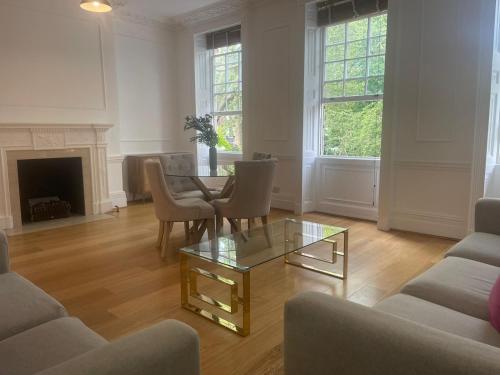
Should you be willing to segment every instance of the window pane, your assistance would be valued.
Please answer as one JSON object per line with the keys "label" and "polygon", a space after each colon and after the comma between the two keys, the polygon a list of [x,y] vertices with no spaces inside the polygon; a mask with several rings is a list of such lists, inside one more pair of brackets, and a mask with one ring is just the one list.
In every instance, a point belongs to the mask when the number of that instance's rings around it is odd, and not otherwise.
{"label": "window pane", "polygon": [[226,106],[225,95],[215,95],[214,97],[214,101],[215,111],[218,112],[222,112],[226,110]]}
{"label": "window pane", "polygon": [[325,155],[366,157],[380,157],[382,112],[382,101],[360,101],[358,102],[328,103],[324,105],[324,149],[323,151]]}
{"label": "window pane", "polygon": [[223,93],[225,90],[225,85],[223,84],[219,85],[214,85],[214,93]]}
{"label": "window pane", "polygon": [[214,59],[214,65],[224,65],[225,63],[225,56],[223,55],[221,56],[215,56]]}
{"label": "window pane", "polygon": [[340,44],[332,46],[326,48],[326,61],[334,61],[343,60],[344,58],[344,53],[345,45],[343,44]]}
{"label": "window pane", "polygon": [[345,39],[345,25],[340,25],[333,26],[326,28],[326,43],[330,45],[336,43],[344,43]]}
{"label": "window pane", "polygon": [[242,136],[242,115],[234,115],[230,116],[215,116],[214,122],[217,133],[219,137],[219,143],[218,148],[225,151],[242,151]]}
{"label": "window pane", "polygon": [[325,69],[325,81],[342,80],[344,77],[344,62],[337,62],[335,63],[330,63],[326,64]]}
{"label": "window pane", "polygon": [[225,66],[223,65],[224,66],[219,66],[215,67],[215,72],[214,83],[217,84],[223,84],[225,81]]}
{"label": "window pane", "polygon": [[350,41],[361,39],[365,39],[367,37],[368,31],[368,20],[367,18],[356,21],[350,22],[347,25],[347,40]]}
{"label": "window pane", "polygon": [[360,96],[365,95],[365,80],[363,79],[358,79],[356,80],[351,80],[345,81],[344,92],[345,90],[344,95],[347,96]]}
{"label": "window pane", "polygon": [[226,85],[226,92],[231,92],[240,91],[240,84],[238,83],[230,83]]}
{"label": "window pane", "polygon": [[226,57],[227,64],[236,64],[238,63],[239,53],[230,53],[232,54],[228,54]]}
{"label": "window pane", "polygon": [[227,81],[230,82],[234,82],[239,81],[239,65],[235,64],[231,65],[228,65],[228,77]]}
{"label": "window pane", "polygon": [[367,46],[366,44],[367,44],[366,40],[360,40],[360,41],[348,43],[347,48],[347,58],[352,58],[365,57],[367,52],[366,50]]}
{"label": "window pane", "polygon": [[346,78],[358,78],[365,77],[366,73],[366,59],[362,58],[362,59],[351,60],[346,62],[347,65],[346,68],[347,75]]}
{"label": "window pane", "polygon": [[343,94],[343,82],[341,81],[339,82],[331,82],[325,83],[323,90],[323,96],[326,98],[330,98],[341,97]]}
{"label": "window pane", "polygon": [[368,75],[371,76],[382,75],[384,74],[385,64],[385,57],[383,56],[380,56],[376,57],[370,57],[368,60]]}
{"label": "window pane", "polygon": [[374,78],[369,78],[367,82],[367,94],[372,95],[379,94],[383,94],[384,86],[384,78],[382,77],[378,77]]}
{"label": "window pane", "polygon": [[385,54],[386,48],[386,40],[385,36],[383,37],[379,37],[371,38],[370,41],[370,55],[378,55]]}
{"label": "window pane", "polygon": [[225,95],[227,100],[226,103],[226,111],[241,111],[241,94],[239,93],[233,93]]}
{"label": "window pane", "polygon": [[385,13],[384,15],[376,16],[371,18],[370,32],[370,36],[386,35],[387,25],[387,16]]}

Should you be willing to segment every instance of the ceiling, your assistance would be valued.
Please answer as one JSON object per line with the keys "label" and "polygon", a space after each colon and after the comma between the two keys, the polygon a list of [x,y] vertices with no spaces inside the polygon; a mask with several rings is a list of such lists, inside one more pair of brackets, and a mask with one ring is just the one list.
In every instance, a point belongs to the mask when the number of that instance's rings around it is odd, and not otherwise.
{"label": "ceiling", "polygon": [[141,15],[147,17],[158,19],[163,19],[172,18],[192,11],[215,3],[221,0],[116,0],[111,2],[112,4],[116,3],[120,8],[127,12]]}

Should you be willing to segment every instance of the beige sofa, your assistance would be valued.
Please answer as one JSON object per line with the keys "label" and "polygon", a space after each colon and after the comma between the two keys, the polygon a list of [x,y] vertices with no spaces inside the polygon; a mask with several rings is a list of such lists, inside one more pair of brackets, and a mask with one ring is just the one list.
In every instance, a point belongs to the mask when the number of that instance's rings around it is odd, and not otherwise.
{"label": "beige sofa", "polygon": [[9,271],[9,259],[6,235],[0,231],[0,375],[25,375],[29,374],[50,375],[132,375],[147,374],[158,375],[171,374],[194,375],[199,374],[199,343],[197,333],[185,324],[172,320],[167,320],[152,327],[110,343],[87,327],[77,318],[69,317],[63,306],[43,291],[17,274]]}
{"label": "beige sofa", "polygon": [[434,374],[442,375],[489,374],[500,374],[500,334],[488,322],[488,299],[491,288],[500,274],[500,200],[482,199],[476,205],[476,232],[470,235],[449,250],[445,259],[404,286],[399,293],[370,308],[319,293],[304,293],[288,301],[285,308],[285,375],[314,374],[356,375],[361,374],[379,375]]}

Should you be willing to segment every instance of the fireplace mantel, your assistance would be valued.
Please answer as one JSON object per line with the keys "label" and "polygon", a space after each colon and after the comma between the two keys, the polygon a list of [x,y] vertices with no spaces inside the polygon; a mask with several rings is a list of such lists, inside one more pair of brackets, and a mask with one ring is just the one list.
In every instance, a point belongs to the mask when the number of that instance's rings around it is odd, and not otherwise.
{"label": "fireplace mantel", "polygon": [[11,193],[16,190],[11,184],[17,180],[16,176],[17,170],[14,166],[13,160],[21,155],[23,157],[44,158],[53,157],[55,150],[59,156],[66,151],[88,151],[90,167],[89,179],[88,183],[91,187],[91,203],[87,202],[91,208],[90,214],[99,214],[109,211],[112,206],[109,195],[107,164],[107,146],[105,133],[113,125],[105,124],[10,124],[0,123],[0,228],[14,228],[21,224],[15,219],[19,214],[17,210],[17,195]]}

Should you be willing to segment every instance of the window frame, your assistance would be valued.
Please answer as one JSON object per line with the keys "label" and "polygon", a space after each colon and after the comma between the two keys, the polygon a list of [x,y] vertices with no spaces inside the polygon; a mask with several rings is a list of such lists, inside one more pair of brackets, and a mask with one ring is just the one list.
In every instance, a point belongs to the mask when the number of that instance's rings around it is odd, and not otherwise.
{"label": "window frame", "polygon": [[[240,50],[238,51],[227,52],[220,54],[215,54],[215,49],[208,50],[208,62],[210,82],[210,91],[209,89],[210,101],[209,106],[211,115],[214,122],[216,117],[227,116],[241,116],[241,123],[243,126],[243,66],[243,45],[240,41]],[[229,84],[238,84],[240,90],[236,91],[226,91],[226,86],[224,92],[218,93],[215,92],[215,73],[216,75],[215,66],[215,57],[225,56],[225,79],[222,85],[227,86]],[[226,95],[232,93],[238,93],[239,91],[241,98],[241,106],[239,111],[215,111],[215,99],[217,95]],[[238,55],[238,66],[239,70],[238,75],[239,81],[227,81],[228,77],[228,72],[227,55],[235,54],[236,52]],[[243,152],[243,139],[241,141],[241,151],[230,151],[218,148],[218,154],[241,155]],[[226,106],[227,108],[227,98],[225,98]],[[240,134],[242,138],[244,134]],[[215,123],[213,124],[215,128]]]}
{"label": "window frame", "polygon": [[[367,90],[367,80],[372,77],[368,75],[368,59],[371,57],[377,57],[384,56],[384,63],[387,56],[387,45],[384,54],[369,55],[370,39],[376,38],[381,36],[370,37],[371,25],[370,19],[368,23],[366,42],[367,53],[364,57],[366,63],[365,73],[363,77],[350,79],[346,79],[347,73],[347,61],[362,59],[363,57],[351,58],[347,58],[347,49],[348,43],[364,40],[360,39],[348,41],[347,30],[345,30],[343,43],[326,44],[326,32],[327,28],[337,25],[344,25],[346,28],[348,23],[364,19],[368,19],[382,15],[387,15],[388,11],[383,11],[372,14],[363,16],[350,20],[330,25],[320,27],[320,45],[319,58],[321,63],[320,74],[319,102],[320,106],[319,123],[319,157],[323,158],[334,159],[369,160],[380,160],[380,156],[358,156],[336,155],[326,155],[324,152],[324,104],[337,103],[372,101],[384,101],[384,93],[378,94],[366,94]],[[359,80],[363,79],[365,83],[365,95],[359,95],[343,96],[328,98],[324,98],[324,89],[325,83],[342,81],[342,90],[345,94],[345,82],[352,80]],[[343,80],[339,80],[327,81],[325,75],[327,63],[344,62]],[[344,59],[325,62],[327,48],[336,45],[344,45]],[[373,78],[384,78],[385,85],[385,63],[384,65],[384,74],[373,76]],[[384,35],[387,41],[387,30]]]}

